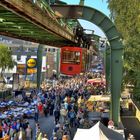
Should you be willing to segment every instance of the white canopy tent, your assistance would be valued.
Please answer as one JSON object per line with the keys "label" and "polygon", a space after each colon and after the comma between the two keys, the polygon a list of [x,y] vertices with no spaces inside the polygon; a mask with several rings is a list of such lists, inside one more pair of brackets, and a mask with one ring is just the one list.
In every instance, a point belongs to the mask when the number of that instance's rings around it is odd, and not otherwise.
{"label": "white canopy tent", "polygon": [[74,140],[124,140],[124,139],[123,135],[117,132],[115,132],[115,131],[108,128],[101,123],[99,122],[91,128],[89,129],[78,129],[74,137]]}

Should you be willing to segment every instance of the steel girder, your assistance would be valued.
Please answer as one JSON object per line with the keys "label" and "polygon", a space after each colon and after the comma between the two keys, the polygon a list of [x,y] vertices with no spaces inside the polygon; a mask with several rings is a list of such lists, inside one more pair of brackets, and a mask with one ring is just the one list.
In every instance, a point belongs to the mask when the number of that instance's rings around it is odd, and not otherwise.
{"label": "steel girder", "polygon": [[42,69],[42,59],[43,49],[43,45],[41,44],[39,44],[37,52],[37,89],[40,90],[40,88],[42,77],[41,73]]}
{"label": "steel girder", "polygon": [[[120,95],[121,91],[122,73],[122,68],[123,62],[122,58],[123,54],[123,48],[122,44],[120,40],[120,35],[117,30],[115,26],[109,18],[101,12],[93,8],[88,7],[84,6],[74,5],[53,5],[51,6],[55,13],[56,14],[61,18],[72,19],[83,19],[91,22],[95,24],[100,28],[101,28],[107,37],[110,44],[111,51],[110,58],[110,62],[108,63],[111,70],[111,119],[114,121],[115,125],[118,125],[119,121],[120,113]],[[108,77],[108,73],[107,71],[107,75]]]}
{"label": "steel girder", "polygon": [[39,43],[44,44],[56,46],[61,46],[68,43],[72,43],[75,42],[73,32],[69,29],[60,25],[55,16],[52,16],[47,9],[41,9],[37,4],[33,4],[31,0],[3,0],[1,1],[0,2],[0,34],[3,35],[16,38]]}

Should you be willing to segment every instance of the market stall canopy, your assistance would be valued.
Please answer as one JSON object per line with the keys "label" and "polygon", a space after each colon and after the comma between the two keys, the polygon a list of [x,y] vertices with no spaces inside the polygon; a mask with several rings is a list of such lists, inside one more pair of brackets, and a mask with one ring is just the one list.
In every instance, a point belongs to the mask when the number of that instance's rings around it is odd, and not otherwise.
{"label": "market stall canopy", "polygon": [[[111,97],[110,95],[91,95],[89,99],[87,100],[93,102],[94,101],[98,101],[109,102]],[[121,101],[122,101],[121,97],[120,100]]]}
{"label": "market stall canopy", "polygon": [[89,129],[78,129],[74,137],[74,140],[88,140],[86,139],[91,140],[124,140],[124,139],[123,135],[119,133],[114,131],[115,130],[110,129],[105,126],[100,122],[99,122],[91,128]]}
{"label": "market stall canopy", "polygon": [[108,94],[107,96],[103,95],[91,95],[89,99],[87,100],[92,102],[95,101],[102,101],[106,102],[110,101],[110,96]]}
{"label": "market stall canopy", "polygon": [[91,79],[87,80],[87,83],[90,84],[104,84],[104,86],[106,82],[104,78],[93,78],[95,79]]}

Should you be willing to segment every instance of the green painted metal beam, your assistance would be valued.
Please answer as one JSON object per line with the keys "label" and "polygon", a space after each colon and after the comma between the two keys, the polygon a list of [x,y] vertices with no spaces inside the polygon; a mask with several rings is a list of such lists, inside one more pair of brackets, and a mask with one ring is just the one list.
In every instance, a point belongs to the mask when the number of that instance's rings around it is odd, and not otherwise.
{"label": "green painted metal beam", "polygon": [[120,95],[122,80],[122,76],[123,60],[122,58],[123,54],[123,48],[122,44],[119,40],[118,38],[118,40],[114,40],[114,42],[110,42],[111,48],[111,91],[112,95],[111,97],[112,103],[111,101],[112,114],[112,118],[114,121],[116,125],[117,125],[120,120],[119,121],[120,111],[120,99],[121,93]]}
{"label": "green painted metal beam", "polygon": [[56,65],[57,71],[57,79],[59,77],[60,71],[60,49],[57,49],[57,64],[56,62],[57,67]]}
{"label": "green painted metal beam", "polygon": [[[4,28],[2,29],[0,29],[0,33],[2,33],[2,35],[7,35],[11,37],[13,36],[14,37],[21,39],[27,39],[31,41],[36,40],[36,37],[37,37],[38,41],[40,40],[40,43],[45,42],[46,42],[46,38],[53,42],[51,44],[59,45],[60,44],[55,44],[54,40],[59,40],[65,44],[66,40],[68,40],[72,43],[74,40],[74,36],[72,32],[66,28],[63,28],[58,22],[54,15],[55,14],[49,13],[49,15],[47,9],[49,8],[45,7],[42,8],[35,4],[36,5],[32,5],[34,4],[26,0],[15,1],[13,0],[8,1],[6,0],[2,0],[4,1],[0,1],[0,19],[4,19],[3,20],[4,27],[2,27],[2,22],[0,22],[0,28]],[[22,26],[20,27],[16,27],[21,29],[19,29],[19,30],[14,27],[12,27],[12,25],[17,26]],[[30,31],[36,34],[36,35],[30,34]],[[40,12],[35,12],[38,10]],[[44,13],[44,19],[43,16],[42,16]],[[24,7],[23,5],[24,2]],[[33,13],[34,10],[34,15]],[[37,16],[38,18],[35,17]],[[14,31],[15,29],[15,33]],[[29,33],[28,31],[29,29]]]}
{"label": "green painted metal beam", "polygon": [[40,88],[42,77],[41,73],[42,69],[42,61],[43,49],[43,45],[41,44],[39,44],[37,52],[37,89],[40,90]]}
{"label": "green painted metal beam", "polygon": [[110,91],[110,83],[111,85],[110,79],[111,81],[110,77],[111,75],[110,74],[111,70],[110,72],[111,66],[111,49],[109,45],[106,46],[105,55],[105,69],[106,83],[106,92],[109,93]]}

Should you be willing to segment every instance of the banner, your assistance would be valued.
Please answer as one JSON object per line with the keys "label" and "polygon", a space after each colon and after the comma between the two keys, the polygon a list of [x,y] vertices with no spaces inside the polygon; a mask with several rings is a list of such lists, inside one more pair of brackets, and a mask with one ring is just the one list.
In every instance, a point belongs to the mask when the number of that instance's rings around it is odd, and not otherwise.
{"label": "banner", "polygon": [[20,75],[25,75],[26,73],[26,65],[24,64],[18,64],[17,67],[17,73]]}

